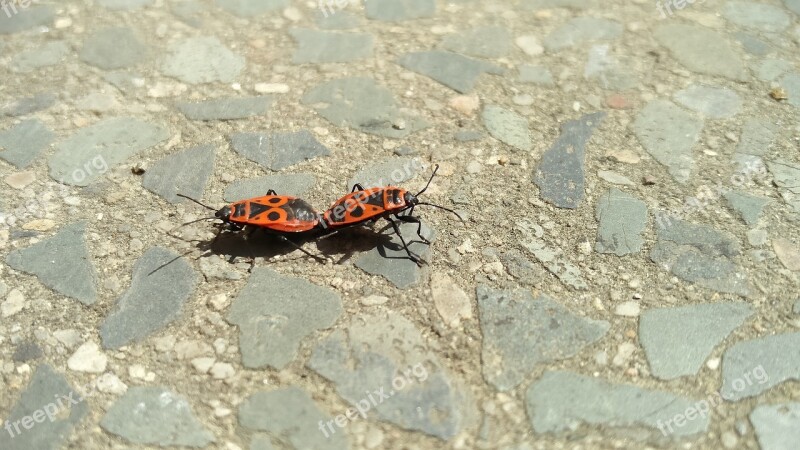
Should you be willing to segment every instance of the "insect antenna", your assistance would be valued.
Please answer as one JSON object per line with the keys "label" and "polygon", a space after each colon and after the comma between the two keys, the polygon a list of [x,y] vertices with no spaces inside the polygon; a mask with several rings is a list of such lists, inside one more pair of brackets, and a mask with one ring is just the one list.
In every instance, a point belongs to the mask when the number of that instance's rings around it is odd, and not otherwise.
{"label": "insect antenna", "polygon": [[175,194],[180,197],[185,198],[195,203],[208,209],[212,211],[216,211],[216,209],[204,204],[197,200],[188,196],[187,196],[180,193]]}
{"label": "insect antenna", "polygon": [[430,206],[444,210],[453,214],[457,217],[458,217],[460,221],[464,222],[464,219],[455,211],[451,209],[438,205],[430,203],[419,202],[417,205],[425,205]]}
{"label": "insect antenna", "polygon": [[439,164],[436,164],[433,172],[430,178],[424,188],[415,195],[418,196],[425,192],[431,183],[439,168]]}

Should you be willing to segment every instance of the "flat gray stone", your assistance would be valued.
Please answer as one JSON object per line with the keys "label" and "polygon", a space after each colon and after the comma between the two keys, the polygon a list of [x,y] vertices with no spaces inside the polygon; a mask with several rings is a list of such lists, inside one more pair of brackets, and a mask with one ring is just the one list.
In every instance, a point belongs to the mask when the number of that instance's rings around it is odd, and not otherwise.
{"label": "flat gray stone", "polygon": [[564,432],[577,429],[582,425],[629,429],[632,433],[645,434],[644,438],[662,437],[662,432],[680,438],[704,433],[708,428],[710,420],[707,415],[684,421],[684,426],[672,428],[672,424],[666,424],[696,405],[695,401],[666,392],[647,389],[628,384],[613,384],[596,378],[563,371],[547,372],[528,389],[526,397],[527,412],[535,433]]}
{"label": "flat gray stone", "polygon": [[460,93],[466,93],[472,90],[478,79],[483,73],[498,74],[503,74],[505,70],[498,66],[458,54],[440,50],[407,53],[399,58],[398,63],[405,68],[426,76]]}
{"label": "flat gray stone", "polygon": [[276,450],[269,436],[262,434],[255,434],[250,442],[249,450]]}
{"label": "flat gray stone", "polygon": [[105,348],[114,349],[133,343],[140,342],[152,334],[162,329],[180,316],[183,305],[191,297],[198,283],[198,277],[186,259],[173,251],[160,247],[152,247],[143,254],[134,265],[129,289],[115,302],[114,309],[106,318],[100,328],[100,337]]}
{"label": "flat gray stone", "polygon": [[773,176],[773,183],[777,186],[784,201],[794,209],[795,213],[800,214],[800,164],[794,163],[784,160],[775,160],[766,162],[770,172]]}
{"label": "flat gray stone", "polygon": [[315,21],[319,29],[338,30],[342,30],[358,28],[363,26],[363,21],[361,16],[349,11],[340,9],[336,6],[335,1],[331,4],[325,3],[329,0],[323,0],[323,5],[315,16]]}
{"label": "flat gray stone", "polygon": [[611,54],[611,48],[609,44],[600,44],[598,45],[593,45],[589,50],[587,63],[584,69],[584,77],[589,80],[596,80],[604,89],[625,90],[633,88],[638,85],[638,81],[636,77],[630,70],[625,67],[620,65],[616,58]]}
{"label": "flat gray stone", "polygon": [[304,95],[302,101],[306,104],[312,104],[322,116],[336,126],[352,128],[362,132],[392,138],[403,138],[429,126],[426,120],[402,111],[400,106],[396,104],[391,91],[379,85],[372,78],[355,77],[332,80],[316,86]]}
{"label": "flat gray stone", "polygon": [[[22,8],[17,4],[17,11],[16,15],[9,5],[10,15],[4,11],[0,15],[0,34],[11,34],[27,30],[39,26],[45,26],[51,23],[55,16],[55,12],[51,5],[41,5],[31,4],[26,8]],[[10,6],[12,2],[7,2]]]}
{"label": "flat gray stone", "polygon": [[498,58],[504,56],[512,50],[512,37],[510,32],[506,28],[499,26],[480,26],[458,33],[448,35],[442,40],[441,47],[446,50],[470,56],[485,58]]}
{"label": "flat gray stone", "polygon": [[255,17],[270,12],[277,11],[289,5],[291,0],[216,0],[216,5],[230,13],[240,17]]}
{"label": "flat gray stone", "polygon": [[759,445],[762,450],[793,450],[800,441],[800,402],[788,402],[777,404],[757,406],[749,416],[758,440]]}
{"label": "flat gray stone", "polygon": [[156,162],[144,175],[142,185],[148,190],[161,196],[171,203],[176,204],[185,201],[176,195],[179,193],[197,199],[202,198],[206,184],[213,171],[215,155],[215,147],[211,145],[203,145],[184,150],[166,157]]}
{"label": "flat gray stone", "polygon": [[14,250],[7,256],[6,261],[11,268],[35,275],[40,282],[49,288],[63,295],[74,298],[86,305],[94,304],[97,298],[95,286],[97,275],[90,259],[85,238],[86,222],[76,222],[63,227],[54,235],[24,249]]}
{"label": "flat gray stone", "polygon": [[722,365],[722,385],[719,391],[723,398],[730,401],[738,401],[745,398],[754,397],[785,381],[800,380],[800,332],[778,334],[739,342],[727,349],[723,356]]}
{"label": "flat gray stone", "polygon": [[84,45],[79,55],[81,60],[91,65],[105,70],[118,69],[134,66],[146,58],[148,50],[145,44],[140,40],[132,29],[124,27],[114,27],[101,30],[91,35],[85,40]]}
{"label": "flat gray stone", "polygon": [[735,237],[725,232],[721,232],[707,225],[694,224],[675,218],[662,217],[656,219],[658,240],[650,255],[651,260],[680,278],[719,292],[747,296],[750,290],[746,272],[730,260],[740,254],[740,247]]}
{"label": "flat gray stone", "polygon": [[193,120],[207,121],[216,120],[230,120],[243,119],[255,116],[265,115],[268,111],[272,102],[272,96],[256,96],[254,97],[239,97],[219,98],[198,102],[179,102],[175,105],[188,119]]}
{"label": "flat gray stone", "polygon": [[603,180],[613,184],[619,185],[632,186],[637,184],[631,180],[627,177],[619,173],[614,171],[604,170],[598,170],[597,174],[599,178],[603,179]]}
{"label": "flat gray stone", "polygon": [[104,73],[103,76],[104,80],[106,81],[122,92],[127,93],[135,90],[139,88],[136,84],[136,79],[144,80],[143,76],[137,73],[121,70],[119,71],[115,71]]}
{"label": "flat gray stone", "polygon": [[557,52],[567,48],[582,46],[590,42],[615,39],[621,36],[623,31],[623,26],[618,22],[608,19],[589,17],[580,17],[572,19],[565,24],[557,28],[545,37],[543,44],[545,48],[548,52]]}
{"label": "flat gray stone", "polygon": [[753,28],[765,32],[780,32],[787,28],[792,22],[790,16],[781,8],[767,4],[762,3],[738,1],[727,1],[722,9],[722,15],[729,21],[737,25],[749,28]]}
{"label": "flat gray stone", "polygon": [[794,66],[791,62],[780,59],[763,59],[753,66],[754,72],[757,78],[762,81],[769,82],[773,81],[779,78],[780,76],[793,70]]}
{"label": "flat gray stone", "polygon": [[553,144],[543,155],[537,167],[534,172],[533,181],[539,188],[539,194],[542,199],[560,208],[576,209],[585,197],[584,187],[585,181],[584,157],[586,145],[591,137],[594,130],[606,115],[605,111],[587,114],[576,120],[569,120],[561,125],[561,134]]}
{"label": "flat gray stone", "polygon": [[530,134],[528,120],[511,110],[495,105],[486,105],[481,114],[484,125],[493,137],[519,150],[528,151],[532,149],[533,143]]}
{"label": "flat gray stone", "polygon": [[694,165],[692,153],[692,148],[697,141],[703,126],[702,120],[694,117],[669,101],[661,100],[654,100],[646,105],[637,115],[633,125],[633,130],[643,147],[660,163],[666,166],[670,174],[677,181],[682,184],[687,183]]}
{"label": "flat gray stone", "polygon": [[531,83],[546,86],[554,86],[555,84],[553,77],[549,69],[544,66],[522,65],[519,68],[519,81],[525,83]]}
{"label": "flat gray stone", "polygon": [[87,127],[82,128],[70,137],[56,145],[56,151],[49,159],[50,177],[62,183],[77,186],[86,186],[95,181],[107,171],[142,151],[154,146],[168,138],[170,134],[166,128],[148,123],[132,117],[119,117],[106,119]]}
{"label": "flat gray stone", "polygon": [[41,348],[37,345],[35,341],[29,340],[25,340],[18,344],[11,359],[16,362],[26,362],[35,360],[41,358],[43,354]]}
{"label": "flat gray stone", "polygon": [[230,136],[231,145],[236,152],[270,170],[279,170],[312,158],[330,155],[330,150],[316,140],[313,134],[307,130],[302,130],[295,132],[255,133],[236,133]]}
{"label": "flat gray stone", "polygon": [[423,163],[419,158],[409,157],[391,157],[377,162],[373,162],[368,166],[361,169],[348,180],[347,185],[342,187],[348,191],[357,183],[360,184],[366,188],[392,185],[396,186],[414,178],[423,170]]}
{"label": "flat gray stone", "polygon": [[739,95],[735,92],[729,89],[700,85],[692,85],[687,88],[677,92],[674,97],[676,102],[687,108],[713,119],[723,119],[732,117],[739,113],[742,105],[742,101]]}
{"label": "flat gray stone", "polygon": [[[68,408],[59,408],[56,400],[61,397],[67,397],[72,394],[72,398],[77,398],[76,394],[82,392],[71,387],[64,376],[56,372],[48,364],[41,364],[36,369],[28,386],[5,419],[6,423],[11,424],[10,428],[0,433],[0,448],[7,450],[55,449],[68,446],[68,439],[74,427],[89,412],[89,403],[81,402]],[[23,427],[20,421],[25,416],[31,417],[38,411],[47,414],[40,423],[35,423],[35,429],[28,430]]]}
{"label": "flat gray stone", "polygon": [[646,204],[637,198],[616,188],[612,188],[598,200],[596,208],[595,215],[599,223],[597,239],[595,250],[600,253],[612,253],[619,256],[640,252],[644,241],[641,234],[647,226],[648,216]]}
{"label": "flat gray stone", "polygon": [[249,429],[264,432],[278,440],[285,441],[294,449],[350,449],[345,430],[333,424],[333,429],[319,427],[332,419],[322,412],[307,392],[297,387],[292,386],[275,390],[255,392],[244,400],[238,407],[238,420],[240,425]]}
{"label": "flat gray stone", "polygon": [[267,367],[281,370],[295,358],[301,341],[317,331],[332,326],[343,311],[340,296],[330,289],[313,284],[303,279],[285,276],[266,268],[255,268],[249,278],[247,284],[232,303],[227,318],[229,322],[239,327],[242,362],[246,368],[255,369]]}
{"label": "flat gray stone", "polygon": [[24,168],[28,166],[45,150],[49,147],[56,135],[42,122],[37,119],[29,119],[21,122],[10,129],[0,133],[0,158],[19,168]]}
{"label": "flat gray stone", "polygon": [[316,180],[313,174],[306,173],[301,173],[297,174],[282,174],[270,175],[262,177],[235,181],[226,187],[223,197],[225,201],[231,202],[265,195],[271,189],[275,190],[279,195],[285,195],[297,197],[301,197],[316,184]]}
{"label": "flat gray stone", "polygon": [[784,0],[785,7],[795,13],[799,15],[800,15],[800,0]]}
{"label": "flat gray stone", "polygon": [[298,42],[298,47],[294,52],[292,62],[296,64],[311,63],[344,63],[372,57],[375,39],[370,33],[347,33],[315,30],[303,28],[294,28],[289,30],[290,35]]}
{"label": "flat gray stone", "polygon": [[715,75],[739,81],[745,81],[749,79],[741,58],[733,49],[729,42],[721,35],[707,28],[697,25],[688,25],[680,23],[670,23],[656,27],[654,36],[659,43],[668,49],[673,57],[681,64],[691,71],[702,74]]}
{"label": "flat gray stone", "polygon": [[743,32],[736,32],[733,34],[742,46],[744,50],[751,54],[759,56],[764,56],[770,53],[774,49],[771,45],[763,40],[749,33]]}
{"label": "flat gray stone", "polygon": [[800,108],[800,72],[792,72],[783,76],[778,83],[786,92],[788,96],[787,102],[791,105]]}
{"label": "flat gray stone", "polygon": [[704,362],[715,348],[734,330],[753,314],[753,308],[742,302],[727,302],[723,303],[707,303],[681,307],[647,309],[641,316],[639,323],[639,339],[653,375],[660,379],[668,380],[680,377],[697,375]]}
{"label": "flat gray stone", "polygon": [[105,431],[123,438],[135,444],[164,446],[204,447],[215,441],[214,435],[199,422],[193,413],[190,403],[182,396],[164,387],[153,387],[135,386],[128,389],[126,393],[111,406],[101,420],[100,425]]}
{"label": "flat gray stone", "polygon": [[196,84],[217,82],[230,83],[236,80],[245,67],[245,58],[234,53],[226,47],[215,37],[193,37],[177,41],[169,45],[168,50],[169,55],[164,59],[160,69],[165,75],[173,77],[190,84]]}
{"label": "flat gray stone", "polygon": [[564,254],[563,249],[550,247],[544,240],[528,235],[526,239],[521,244],[536,257],[547,270],[557,277],[565,284],[577,290],[588,290],[589,286],[583,277],[580,268],[570,261]]}
{"label": "flat gray stone", "polygon": [[796,314],[800,315],[800,300],[796,300],[793,307],[793,313]]}
{"label": "flat gray stone", "polygon": [[484,134],[477,130],[460,130],[453,135],[456,140],[462,142],[466,142],[482,140],[484,138]]}
{"label": "flat gray stone", "polygon": [[40,111],[48,108],[55,104],[56,97],[53,93],[47,92],[42,92],[29,97],[24,97],[5,105],[0,108],[0,114],[7,116],[16,117],[25,115]]}
{"label": "flat gray stone", "polygon": [[756,118],[750,118],[745,121],[739,142],[735,151],[741,154],[761,156],[766,155],[770,150],[776,139],[778,131],[778,126],[769,121]]}
{"label": "flat gray stone", "polygon": [[71,50],[66,41],[52,41],[46,43],[41,47],[21,52],[13,57],[11,63],[11,69],[17,72],[30,72],[40,68],[56,65],[62,61]]}
{"label": "flat gray stone", "polygon": [[542,294],[534,299],[529,290],[519,289],[512,291],[497,290],[481,284],[476,289],[481,329],[483,337],[482,356],[484,378],[498,390],[507,391],[514,389],[539,365],[571,358],[587,346],[602,338],[611,327],[606,321],[588,319],[575,314],[558,302]]}
{"label": "flat gray stone", "polygon": [[436,8],[436,4],[435,0],[372,0],[365,2],[366,16],[370,19],[384,21],[395,22],[430,17],[434,15]]}
{"label": "flat gray stone", "polygon": [[724,196],[736,213],[749,225],[753,225],[757,223],[764,207],[769,203],[769,199],[764,197],[754,196],[742,191],[731,190],[725,193]]}
{"label": "flat gray stone", "polygon": [[[390,227],[382,233],[375,232],[374,241],[375,247],[363,254],[355,261],[355,265],[362,270],[370,274],[383,276],[399,289],[405,289],[419,282],[421,278],[421,268],[408,257],[400,239]],[[430,245],[421,242],[417,233],[418,225],[411,223],[396,222],[406,242],[411,253],[422,259],[427,261],[430,254]],[[423,223],[421,234],[432,243],[435,241],[436,232]],[[371,239],[365,236],[364,240]]]}
{"label": "flat gray stone", "polygon": [[111,10],[120,11],[127,11],[139,9],[143,7],[152,5],[154,0],[99,0],[99,4],[104,7]]}
{"label": "flat gray stone", "polygon": [[588,7],[591,2],[587,0],[523,0],[518,6],[524,10],[535,10],[559,8],[564,8],[574,10],[582,10]]}
{"label": "flat gray stone", "polygon": [[[360,314],[354,317],[340,330],[336,330],[316,345],[308,362],[308,367],[333,383],[339,396],[355,407],[361,404],[367,418],[389,422],[407,430],[418,431],[446,440],[458,434],[465,426],[465,422],[472,408],[464,394],[464,386],[452,377],[428,345],[415,325],[398,313],[388,311],[379,315]],[[369,394],[373,394],[374,402],[371,408],[364,408],[364,401]],[[391,396],[384,399],[378,392]]]}

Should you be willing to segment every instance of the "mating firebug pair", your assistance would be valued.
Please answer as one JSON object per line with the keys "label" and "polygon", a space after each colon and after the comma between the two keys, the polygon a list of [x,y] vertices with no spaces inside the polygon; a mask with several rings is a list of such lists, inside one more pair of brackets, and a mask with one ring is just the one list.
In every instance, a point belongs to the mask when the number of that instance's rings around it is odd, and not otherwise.
{"label": "mating firebug pair", "polygon": [[[214,218],[205,218],[197,220],[220,219],[220,225],[231,231],[237,232],[249,228],[249,234],[256,230],[262,230],[292,245],[315,259],[320,259],[288,239],[287,236],[309,236],[320,237],[334,233],[341,229],[378,220],[383,218],[389,221],[402,243],[410,259],[421,265],[421,260],[412,254],[393,217],[400,221],[418,224],[417,235],[426,243],[430,242],[421,235],[421,223],[418,217],[412,216],[415,206],[420,205],[433,206],[455,214],[459,219],[464,220],[455,211],[438,205],[420,202],[418,197],[427,190],[438,169],[438,164],[424,188],[416,194],[400,188],[390,186],[365,189],[361,184],[355,184],[351,192],[338,200],[326,211],[322,214],[317,213],[311,205],[299,198],[279,195],[273,190],[268,191],[267,195],[235,202],[216,211]],[[209,209],[214,209],[192,198],[178,194]]]}

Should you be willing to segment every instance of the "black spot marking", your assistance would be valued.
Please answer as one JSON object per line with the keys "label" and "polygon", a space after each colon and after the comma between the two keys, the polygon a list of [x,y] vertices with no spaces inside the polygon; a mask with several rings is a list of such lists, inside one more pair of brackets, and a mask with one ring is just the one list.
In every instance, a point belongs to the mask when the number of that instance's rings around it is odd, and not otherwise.
{"label": "black spot marking", "polygon": [[276,211],[271,211],[267,216],[267,218],[271,221],[276,221],[282,216]]}
{"label": "black spot marking", "polygon": [[277,197],[273,197],[268,200],[269,202],[275,204],[275,203],[279,203],[283,200],[281,198]]}
{"label": "black spot marking", "polygon": [[400,196],[401,191],[397,189],[394,189],[390,191],[391,201],[392,203],[397,205],[401,204],[401,194]]}
{"label": "black spot marking", "polygon": [[351,214],[351,216],[358,218],[362,216],[364,213],[364,209],[360,206],[358,206],[352,210],[350,214]]}
{"label": "black spot marking", "polygon": [[383,194],[383,190],[380,190],[368,196],[365,203],[369,205],[373,205],[382,208],[384,207]]}
{"label": "black spot marking", "polygon": [[251,202],[251,208],[249,218],[252,219],[263,213],[269,209],[270,209],[270,207],[263,205],[257,203]]}

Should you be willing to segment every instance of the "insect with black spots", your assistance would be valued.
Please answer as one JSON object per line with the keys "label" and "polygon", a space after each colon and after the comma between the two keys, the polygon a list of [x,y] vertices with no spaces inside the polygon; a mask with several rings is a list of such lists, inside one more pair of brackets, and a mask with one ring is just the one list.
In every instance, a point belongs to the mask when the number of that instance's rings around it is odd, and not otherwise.
{"label": "insect with black spots", "polygon": [[205,220],[220,219],[218,225],[222,231],[239,232],[247,230],[245,235],[246,239],[256,231],[261,231],[288,243],[309,256],[324,261],[321,257],[314,255],[292,241],[287,236],[300,236],[307,237],[324,233],[319,213],[307,202],[297,197],[279,195],[273,190],[269,190],[265,196],[236,201],[217,210],[183,194],[176,194],[210,210],[215,211],[214,217],[207,217],[186,223],[181,226]]}
{"label": "insect with black spots", "polygon": [[419,196],[427,190],[439,168],[438,163],[424,188],[415,194],[401,188],[392,186],[376,187],[366,189],[358,183],[354,185],[351,192],[338,200],[323,214],[320,226],[326,229],[326,234],[340,229],[376,221],[382,218],[389,222],[400,239],[406,252],[411,260],[421,266],[422,260],[418,257],[412,254],[397,224],[393,218],[403,222],[418,224],[417,235],[425,244],[431,244],[421,233],[422,224],[419,218],[413,215],[415,207],[421,205],[432,206],[453,213],[463,222],[463,218],[453,210],[442,206],[419,201]]}

